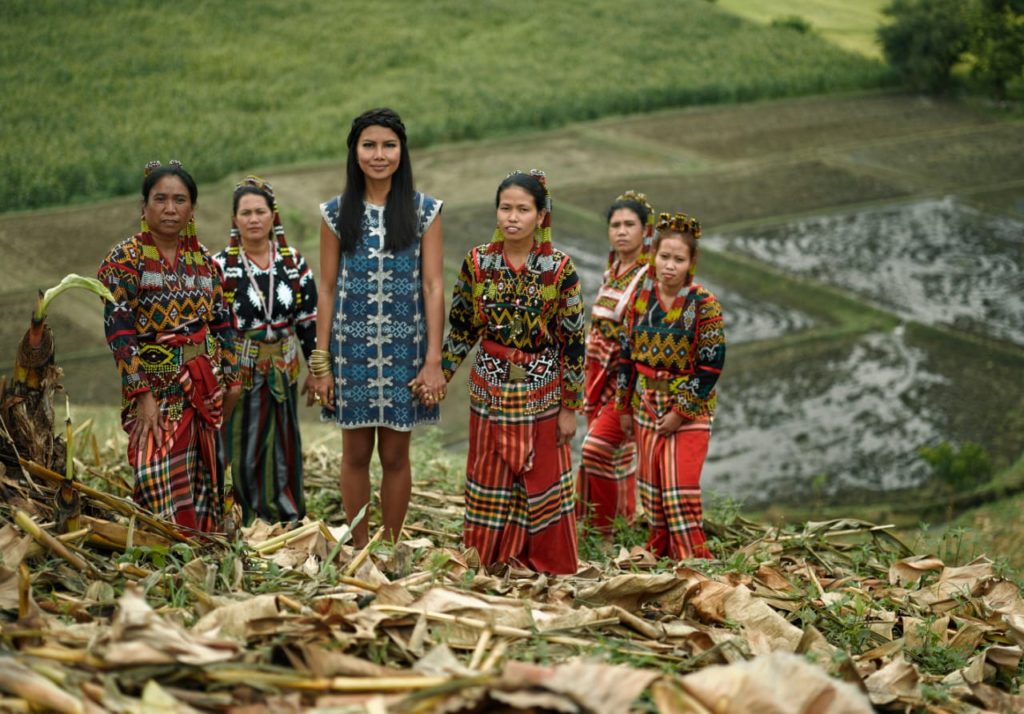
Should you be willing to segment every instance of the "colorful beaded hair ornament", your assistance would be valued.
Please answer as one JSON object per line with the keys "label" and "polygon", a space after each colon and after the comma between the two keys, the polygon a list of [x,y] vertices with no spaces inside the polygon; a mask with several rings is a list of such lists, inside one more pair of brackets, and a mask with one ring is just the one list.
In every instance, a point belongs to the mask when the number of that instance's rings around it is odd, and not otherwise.
{"label": "colorful beaded hair ornament", "polygon": [[[676,233],[681,235],[690,234],[696,240],[701,239],[702,232],[700,223],[697,219],[682,212],[671,214],[664,212],[659,215],[655,228],[659,235],[667,233]],[[696,269],[696,263],[692,261],[688,272],[692,279]]]}
{"label": "colorful beaded hair ornament", "polygon": [[[632,190],[628,190],[616,198],[613,205],[623,202],[632,202],[644,208],[647,214],[643,232],[643,240],[640,254],[637,259],[637,264],[649,264],[655,219],[655,213],[645,194]],[[614,265],[617,255],[616,251],[612,249],[609,254],[608,269]]]}
{"label": "colorful beaded hair ornament", "polygon": [[[674,214],[663,212],[658,217],[655,227],[659,237],[672,233],[683,235],[687,234],[692,235],[695,240],[699,240],[702,234],[700,224],[698,220],[684,213],[678,212]],[[665,317],[665,323],[672,323],[680,318],[686,295],[689,291],[696,268],[696,264],[692,260],[689,271],[689,278],[675,297],[672,304]],[[655,276],[649,272],[635,302],[634,310],[637,315],[643,314],[647,309],[654,286]]]}
{"label": "colorful beaded hair ornament", "polygon": [[[156,170],[162,168],[162,163],[158,160],[153,160],[146,163],[144,167],[144,178],[147,177]],[[186,225],[183,235],[190,238],[196,238],[197,234],[196,228],[193,216]],[[180,161],[176,159],[171,159],[168,163],[169,168],[184,171],[184,167]],[[151,230],[146,222],[144,212],[140,222],[140,229],[142,233],[147,233]]]}
{"label": "colorful beaded hair ornament", "polygon": [[[544,192],[544,205],[545,215],[538,227],[534,232],[534,238],[537,243],[539,255],[551,255],[553,248],[551,242],[552,203],[551,195],[547,183],[545,171],[532,169],[528,172],[514,170],[507,175],[505,180],[516,175],[530,176],[540,185]],[[491,253],[502,252],[504,237],[499,228],[496,228],[489,249]]]}
{"label": "colorful beaded hair ornament", "polygon": [[[302,294],[299,288],[299,271],[295,262],[294,253],[288,246],[276,196],[272,185],[264,179],[255,175],[248,175],[234,187],[233,198],[241,191],[247,189],[255,189],[268,199],[273,214],[272,233],[277,245],[277,251],[284,259],[297,305],[302,304]],[[225,265],[224,291],[228,301],[232,302],[237,285],[237,280],[227,276],[239,274],[238,270],[232,270],[240,265],[240,232],[233,214]]]}

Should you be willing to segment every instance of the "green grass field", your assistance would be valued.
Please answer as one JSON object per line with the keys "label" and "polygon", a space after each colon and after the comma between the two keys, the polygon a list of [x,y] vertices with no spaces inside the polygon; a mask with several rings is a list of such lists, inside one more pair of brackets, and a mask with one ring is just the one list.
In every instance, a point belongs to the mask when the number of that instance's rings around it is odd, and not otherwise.
{"label": "green grass field", "polygon": [[126,0],[5,0],[0,28],[0,87],[0,211],[82,201],[136,192],[140,168],[151,158],[179,158],[204,182],[254,166],[341,158],[350,117],[371,106],[389,104],[404,114],[414,146],[553,127],[601,116],[645,112],[661,108],[876,87],[889,75],[879,62],[843,51],[819,36],[753,23],[703,0],[622,5],[609,0],[570,4],[525,0],[512,7],[496,2],[296,2],[260,0],[240,5],[202,0],[159,6]]}
{"label": "green grass field", "polygon": [[840,47],[870,57],[881,57],[881,50],[876,41],[875,32],[884,19],[881,10],[890,0],[716,0],[717,4],[725,10],[764,24],[770,24],[774,20],[798,17],[809,23],[812,31]]}

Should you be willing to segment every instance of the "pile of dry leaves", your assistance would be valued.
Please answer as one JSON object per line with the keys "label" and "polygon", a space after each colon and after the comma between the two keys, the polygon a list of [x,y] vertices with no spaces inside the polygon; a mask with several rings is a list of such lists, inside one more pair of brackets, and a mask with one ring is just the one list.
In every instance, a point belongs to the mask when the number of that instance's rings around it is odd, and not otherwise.
{"label": "pile of dry leaves", "polygon": [[[319,519],[289,531],[261,524],[222,537],[186,536],[137,510],[127,497],[123,470],[96,461],[77,468],[96,489],[23,461],[24,472],[0,474],[0,711],[135,712],[719,712],[1023,711],[1024,604],[1018,582],[983,557],[958,568],[910,551],[884,528],[856,521],[813,523],[785,532],[735,519],[730,524],[709,524],[721,561],[660,563],[641,549],[609,548],[571,577],[550,577],[507,568],[489,573],[457,545],[461,502],[451,473],[415,493],[407,539],[392,546],[375,541],[359,552],[347,546],[348,527],[335,525],[330,496],[320,497]],[[310,489],[334,492],[335,456],[321,449],[307,455]]]}

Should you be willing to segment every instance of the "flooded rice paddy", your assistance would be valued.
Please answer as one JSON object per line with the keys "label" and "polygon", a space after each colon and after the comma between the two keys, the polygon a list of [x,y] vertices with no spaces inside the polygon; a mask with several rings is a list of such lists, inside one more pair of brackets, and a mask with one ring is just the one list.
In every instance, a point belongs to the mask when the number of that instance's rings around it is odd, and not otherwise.
{"label": "flooded rice paddy", "polygon": [[[724,305],[729,344],[741,348],[732,353],[720,383],[719,410],[702,481],[704,488],[753,505],[804,500],[812,496],[834,500],[848,492],[885,491],[918,485],[929,479],[930,469],[918,455],[919,447],[944,441],[978,441],[1001,465],[1016,457],[1024,446],[1024,434],[1005,423],[1023,419],[1024,387],[1024,346],[1024,224],[1008,218],[989,216],[950,198],[806,219],[743,234],[705,237],[707,248],[746,255],[786,273],[843,289],[904,320],[897,328],[855,335],[829,342],[797,340],[800,333],[817,325],[815,319],[800,309],[748,298],[717,275],[722,285],[704,281]],[[597,290],[607,256],[593,252],[593,243],[569,239],[563,246],[574,257],[588,298]],[[989,359],[985,340],[957,340],[960,331],[1002,341],[1003,361]],[[954,330],[925,338],[907,328],[915,323]]]}
{"label": "flooded rice paddy", "polygon": [[773,228],[735,236],[709,238],[709,247],[743,253],[784,271],[848,289],[881,308],[923,324],[947,326],[1024,345],[1024,223],[1010,218],[986,215],[951,198],[801,220]]}

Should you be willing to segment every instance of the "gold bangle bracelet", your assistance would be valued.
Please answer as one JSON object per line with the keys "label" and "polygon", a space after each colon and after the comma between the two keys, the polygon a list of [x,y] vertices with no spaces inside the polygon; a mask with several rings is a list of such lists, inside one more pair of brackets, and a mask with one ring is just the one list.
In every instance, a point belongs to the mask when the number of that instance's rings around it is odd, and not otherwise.
{"label": "gold bangle bracelet", "polygon": [[330,354],[328,350],[313,349],[307,362],[309,370],[315,377],[323,377],[328,375],[332,372]]}

